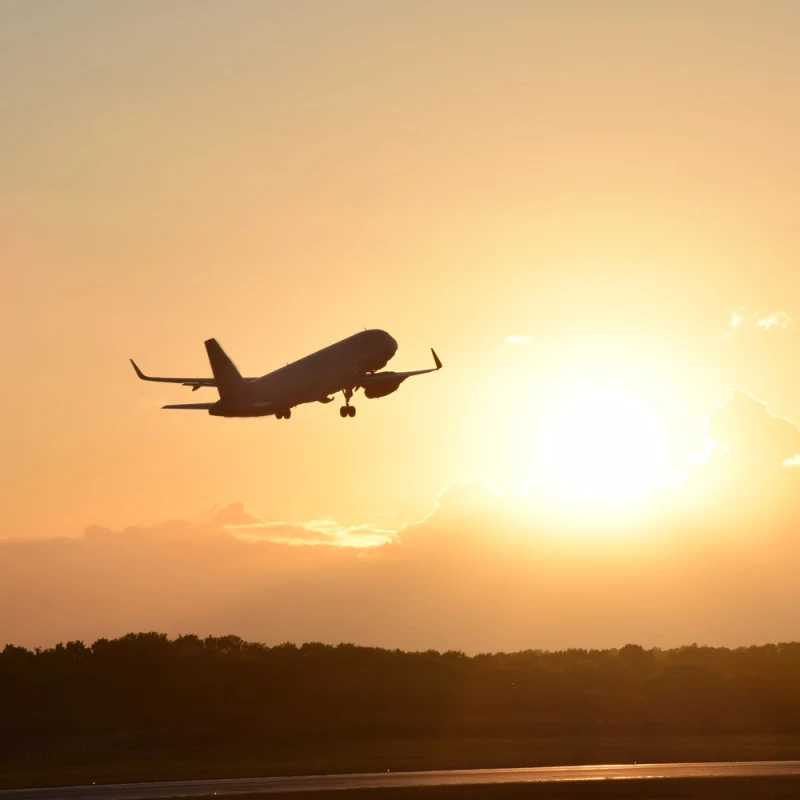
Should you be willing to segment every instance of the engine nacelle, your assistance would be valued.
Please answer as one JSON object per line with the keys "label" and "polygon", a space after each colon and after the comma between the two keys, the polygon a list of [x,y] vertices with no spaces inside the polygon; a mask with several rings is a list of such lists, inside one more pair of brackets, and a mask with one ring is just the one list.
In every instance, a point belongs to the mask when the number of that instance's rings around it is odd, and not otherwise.
{"label": "engine nacelle", "polygon": [[383,381],[370,385],[364,386],[364,394],[367,398],[372,399],[383,397],[388,395],[396,391],[402,382],[402,379],[394,381]]}

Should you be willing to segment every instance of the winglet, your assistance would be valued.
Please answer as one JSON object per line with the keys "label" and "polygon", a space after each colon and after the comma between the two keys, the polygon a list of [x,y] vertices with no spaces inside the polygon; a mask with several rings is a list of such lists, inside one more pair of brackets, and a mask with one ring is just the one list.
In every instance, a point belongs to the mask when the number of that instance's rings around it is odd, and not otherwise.
{"label": "winglet", "polygon": [[441,361],[432,347],[431,350],[437,370],[441,369],[442,365]]}
{"label": "winglet", "polygon": [[144,374],[133,360],[134,359],[129,359],[138,377],[143,380],[148,380],[148,377]]}

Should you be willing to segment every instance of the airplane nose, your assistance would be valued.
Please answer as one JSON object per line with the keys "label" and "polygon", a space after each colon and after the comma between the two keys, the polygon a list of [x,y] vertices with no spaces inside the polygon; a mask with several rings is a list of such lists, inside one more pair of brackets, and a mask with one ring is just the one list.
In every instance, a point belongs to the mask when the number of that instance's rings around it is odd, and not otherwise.
{"label": "airplane nose", "polygon": [[385,342],[387,350],[391,351],[392,355],[394,355],[398,348],[398,344],[396,340],[386,331],[381,331],[384,335]]}

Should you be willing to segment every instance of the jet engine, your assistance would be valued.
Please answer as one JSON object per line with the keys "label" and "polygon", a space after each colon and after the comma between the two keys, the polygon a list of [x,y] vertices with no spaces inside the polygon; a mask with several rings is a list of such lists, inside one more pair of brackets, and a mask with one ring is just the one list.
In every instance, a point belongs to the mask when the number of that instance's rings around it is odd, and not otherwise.
{"label": "jet engine", "polygon": [[401,378],[396,380],[384,380],[364,387],[364,394],[367,398],[372,399],[383,397],[388,395],[396,391],[404,379]]}

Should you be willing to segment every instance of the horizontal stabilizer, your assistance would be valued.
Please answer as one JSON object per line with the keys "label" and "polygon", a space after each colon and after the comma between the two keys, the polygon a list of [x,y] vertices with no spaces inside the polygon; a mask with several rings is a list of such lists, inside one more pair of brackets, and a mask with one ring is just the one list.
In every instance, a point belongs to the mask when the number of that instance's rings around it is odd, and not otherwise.
{"label": "horizontal stabilizer", "polygon": [[163,409],[193,410],[205,410],[207,411],[213,408],[217,404],[214,402],[210,402],[206,403],[199,403],[177,404],[166,405],[161,408]]}
{"label": "horizontal stabilizer", "polygon": [[129,359],[137,375],[142,380],[149,381],[180,384],[192,387],[194,391],[202,387],[214,387],[216,384],[214,378],[194,378],[172,377],[155,377],[144,374],[133,359]]}
{"label": "horizontal stabilizer", "polygon": [[[145,374],[139,367],[133,359],[129,359],[134,369],[136,374],[141,380],[168,383],[180,384],[191,387],[193,391],[205,387],[217,387],[217,382],[215,378],[172,377],[156,377]],[[245,382],[249,382],[255,380],[254,378],[239,378]],[[222,353],[223,357],[228,358]]]}

